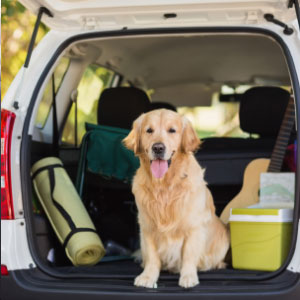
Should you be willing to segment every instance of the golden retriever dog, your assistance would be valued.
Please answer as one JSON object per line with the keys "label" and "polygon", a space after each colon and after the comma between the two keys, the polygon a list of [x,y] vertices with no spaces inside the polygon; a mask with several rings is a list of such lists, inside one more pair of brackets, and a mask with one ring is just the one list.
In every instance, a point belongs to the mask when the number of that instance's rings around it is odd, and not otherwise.
{"label": "golden retriever dog", "polygon": [[171,110],[159,109],[143,114],[134,122],[132,130],[124,140],[125,147],[134,151],[140,160],[140,166],[135,175],[132,189],[138,209],[138,220],[140,227],[140,234],[143,272],[135,278],[134,285],[155,289],[161,268],[172,272],[180,272],[179,285],[185,288],[193,287],[199,283],[197,270],[207,270],[225,267],[224,258],[229,247],[229,235],[227,229],[215,214],[215,209],[212,197],[204,180],[204,171],[199,165],[192,153],[199,147],[200,141],[190,123],[186,118]]}

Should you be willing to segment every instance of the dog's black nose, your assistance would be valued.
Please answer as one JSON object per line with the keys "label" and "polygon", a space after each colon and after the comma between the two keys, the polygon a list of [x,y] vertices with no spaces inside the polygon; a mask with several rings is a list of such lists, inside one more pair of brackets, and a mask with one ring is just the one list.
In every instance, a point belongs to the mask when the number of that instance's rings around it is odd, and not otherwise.
{"label": "dog's black nose", "polygon": [[165,151],[165,145],[162,143],[155,143],[154,145],[153,143],[152,150],[155,154],[163,154]]}

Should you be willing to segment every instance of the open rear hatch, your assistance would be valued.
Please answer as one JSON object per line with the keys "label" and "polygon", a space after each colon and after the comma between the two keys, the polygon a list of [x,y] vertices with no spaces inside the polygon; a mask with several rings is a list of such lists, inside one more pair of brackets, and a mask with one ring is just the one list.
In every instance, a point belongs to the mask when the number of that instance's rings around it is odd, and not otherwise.
{"label": "open rear hatch", "polygon": [[53,16],[45,16],[43,22],[52,29],[59,30],[76,31],[99,30],[115,30],[125,28],[167,27],[174,26],[204,26],[231,25],[263,24],[267,22],[263,15],[268,14],[272,14],[278,20],[285,23],[289,23],[296,19],[296,17],[294,9],[288,9],[288,1],[284,0],[271,0],[267,1],[257,0],[252,1],[244,0],[234,0],[224,1],[216,0],[192,1],[174,0],[176,1],[164,0],[152,0],[142,1],[130,0],[125,2],[114,0],[110,1],[106,0],[89,0],[85,1],[81,0],[42,0],[38,1],[30,0],[19,0],[23,5],[36,15],[41,6],[46,8],[51,12]]}

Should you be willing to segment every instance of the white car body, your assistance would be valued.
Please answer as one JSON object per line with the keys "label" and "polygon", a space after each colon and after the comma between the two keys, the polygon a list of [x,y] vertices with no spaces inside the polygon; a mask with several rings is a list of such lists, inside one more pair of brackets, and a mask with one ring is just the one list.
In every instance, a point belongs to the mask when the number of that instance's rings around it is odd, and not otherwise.
{"label": "white car body", "polygon": [[[36,14],[41,4],[46,7],[54,14],[53,18],[44,15],[42,21],[52,29],[34,49],[28,69],[22,68],[12,83],[3,100],[2,107],[16,114],[11,145],[11,169],[13,201],[15,220],[1,220],[1,256],[2,264],[6,265],[9,271],[36,267],[30,252],[26,232],[26,222],[24,218],[20,166],[20,153],[24,123],[33,93],[41,73],[57,50],[66,40],[77,35],[93,32],[103,32],[115,30],[130,29],[201,27],[215,27],[219,26],[262,29],[272,32],[282,39],[291,55],[299,80],[300,78],[300,32],[294,9],[287,9],[286,1],[260,0],[249,1],[245,0],[219,0],[203,1],[191,0],[187,1],[177,0],[146,0],[140,1],[136,0],[124,1],[116,0],[112,1],[95,1],[45,0],[40,1],[24,0],[19,1]],[[300,272],[300,226],[299,224],[297,243],[293,258],[287,268],[293,272]],[[267,21],[263,17],[265,13],[271,13],[294,30],[296,34],[290,35],[283,34],[283,28]],[[177,14],[177,18],[164,19],[160,16],[166,12]],[[32,121],[28,130],[29,134],[34,134],[34,125]],[[41,98],[46,79],[40,89],[37,101]],[[19,102],[19,109],[14,108],[14,101]],[[62,116],[58,115],[58,122],[62,122]],[[54,63],[52,69],[56,68]]]}

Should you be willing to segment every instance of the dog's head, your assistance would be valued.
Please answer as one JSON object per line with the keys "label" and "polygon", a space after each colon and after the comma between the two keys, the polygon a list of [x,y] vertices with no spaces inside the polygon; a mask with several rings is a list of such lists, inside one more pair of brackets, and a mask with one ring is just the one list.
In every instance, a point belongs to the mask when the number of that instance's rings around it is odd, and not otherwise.
{"label": "dog's head", "polygon": [[168,170],[173,158],[175,159],[178,153],[187,153],[195,150],[200,146],[200,141],[190,122],[184,117],[173,111],[164,109],[158,109],[141,115],[138,119],[134,121],[132,130],[127,137],[123,140],[125,145],[128,149],[133,150],[136,155],[145,157],[146,160],[149,160],[152,173],[155,178],[162,178]]}

